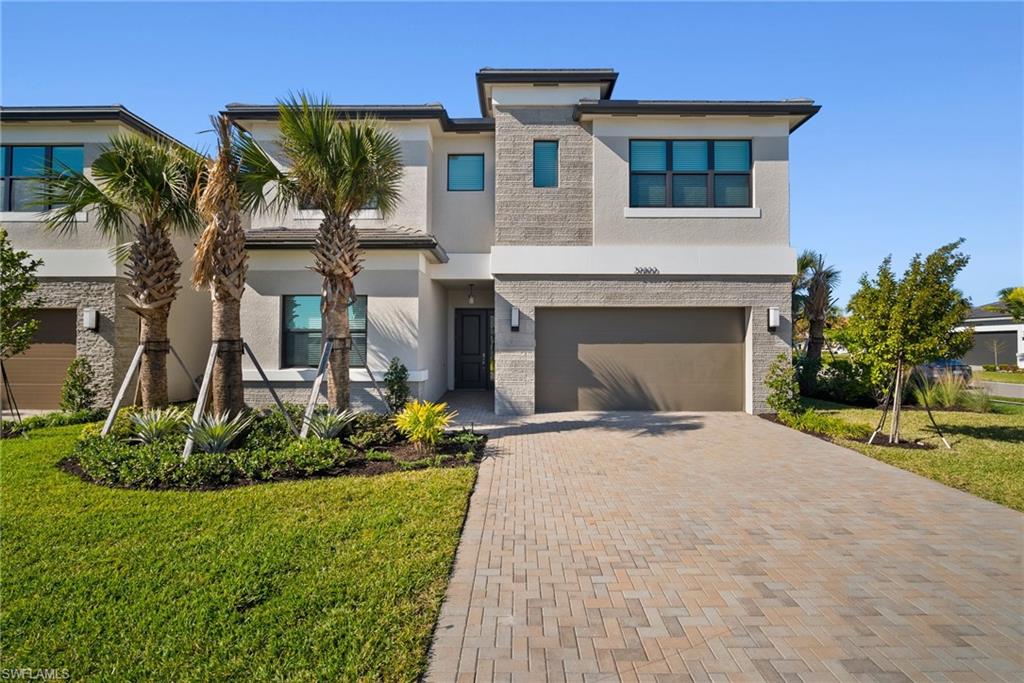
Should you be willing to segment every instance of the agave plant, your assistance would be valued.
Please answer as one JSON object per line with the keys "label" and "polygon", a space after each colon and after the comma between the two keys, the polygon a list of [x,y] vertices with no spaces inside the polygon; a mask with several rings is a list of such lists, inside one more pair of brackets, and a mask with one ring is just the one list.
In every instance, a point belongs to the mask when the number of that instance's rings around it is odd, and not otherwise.
{"label": "agave plant", "polygon": [[187,421],[187,413],[179,408],[171,407],[163,409],[146,410],[138,413],[131,414],[130,418],[134,430],[129,440],[134,443],[145,444],[150,444],[182,430]]}
{"label": "agave plant", "polygon": [[309,421],[309,431],[315,437],[322,440],[335,439],[355,420],[359,413],[348,409],[339,411],[329,409],[314,414]]}
{"label": "agave plant", "polygon": [[191,433],[195,448],[205,453],[224,453],[237,438],[243,434],[253,421],[253,414],[239,413],[232,417],[230,413],[222,413],[220,414],[204,416],[191,425]]}

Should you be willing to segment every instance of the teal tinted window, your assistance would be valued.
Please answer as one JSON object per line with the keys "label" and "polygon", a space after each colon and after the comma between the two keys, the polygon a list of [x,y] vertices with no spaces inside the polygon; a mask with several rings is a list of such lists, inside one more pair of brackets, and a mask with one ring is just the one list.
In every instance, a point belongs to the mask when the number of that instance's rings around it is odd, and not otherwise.
{"label": "teal tinted window", "polygon": [[[317,295],[283,296],[283,350],[282,367],[318,367],[323,345],[321,307],[321,297]],[[367,297],[359,296],[349,308],[349,319],[352,347],[350,362],[351,367],[364,367],[367,350]]]}
{"label": "teal tinted window", "polygon": [[534,187],[544,188],[549,187],[558,187],[558,141],[534,141],[534,181]]}
{"label": "teal tinted window", "polygon": [[663,141],[633,140],[630,144],[630,167],[632,172],[665,172],[667,168],[667,143]]}
{"label": "teal tinted window", "polygon": [[672,165],[673,171],[693,171],[702,172],[708,170],[708,145],[707,141],[684,140],[686,141],[672,141]]}
{"label": "teal tinted window", "polygon": [[7,170],[8,146],[0,146],[0,176],[4,176],[8,175]]}
{"label": "teal tinted window", "polygon": [[672,206],[677,207],[708,207],[707,174],[698,175],[673,175],[673,199]]}
{"label": "teal tinted window", "polygon": [[630,187],[631,206],[638,207],[664,207],[666,196],[665,176],[661,174],[632,174]]}
{"label": "teal tinted window", "polygon": [[80,174],[83,170],[84,155],[82,147],[53,147],[51,167],[54,173],[63,173],[69,171],[73,171]]}
{"label": "teal tinted window", "polygon": [[716,172],[748,172],[750,168],[750,141],[714,141],[714,167]]}
{"label": "teal tinted window", "polygon": [[46,164],[46,147],[33,147],[17,146],[12,148],[12,160],[11,167],[12,169],[11,176],[39,176],[45,174]]}
{"label": "teal tinted window", "polygon": [[484,187],[484,154],[469,154],[465,155],[448,155],[448,174],[447,187],[448,191],[482,191]]}

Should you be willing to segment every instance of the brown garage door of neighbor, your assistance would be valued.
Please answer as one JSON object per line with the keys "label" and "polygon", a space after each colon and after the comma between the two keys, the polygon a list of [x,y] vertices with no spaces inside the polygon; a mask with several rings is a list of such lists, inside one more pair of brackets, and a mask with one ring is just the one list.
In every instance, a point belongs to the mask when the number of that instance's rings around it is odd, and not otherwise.
{"label": "brown garage door of neighbor", "polygon": [[[76,310],[50,309],[38,311],[37,316],[40,323],[29,349],[4,363],[15,401],[20,409],[56,409],[59,405],[60,390],[67,369],[76,354]],[[2,392],[4,409],[6,407],[6,392]]]}
{"label": "brown garage door of neighbor", "polygon": [[536,410],[542,412],[585,410],[736,411],[744,409],[745,318],[743,309],[719,308],[538,308],[536,312]]}

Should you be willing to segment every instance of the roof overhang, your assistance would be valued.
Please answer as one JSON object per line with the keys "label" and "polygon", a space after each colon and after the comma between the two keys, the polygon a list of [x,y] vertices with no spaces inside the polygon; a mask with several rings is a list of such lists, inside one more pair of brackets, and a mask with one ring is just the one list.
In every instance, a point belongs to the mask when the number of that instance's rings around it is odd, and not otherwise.
{"label": "roof overhang", "polygon": [[[425,234],[411,234],[389,233],[376,235],[372,234],[359,234],[359,246],[366,250],[421,250],[428,251],[437,263],[447,263],[448,255],[433,236]],[[317,229],[282,228],[264,228],[246,231],[246,249],[256,250],[283,249],[298,249],[308,250],[314,247]]]}
{"label": "roof overhang", "polygon": [[607,68],[585,69],[506,69],[484,68],[476,73],[478,97],[481,114],[486,117],[490,115],[490,92],[493,85],[504,84],[539,85],[546,86],[576,84],[600,84],[601,99],[606,99],[611,97],[618,75],[616,71]]}
{"label": "roof overhang", "polygon": [[612,100],[583,100],[575,107],[574,119],[578,121],[604,116],[740,116],[767,117],[785,117],[789,119],[791,132],[796,130],[819,111],[822,107],[811,100],[754,101],[666,101]]}
{"label": "roof overhang", "polygon": [[155,139],[185,147],[185,144],[159,129],[121,105],[103,105],[99,106],[0,106],[0,122],[69,122],[74,123],[117,122]]}
{"label": "roof overhang", "polygon": [[[418,120],[437,121],[444,132],[467,133],[494,132],[494,119],[484,118],[451,118],[441,104],[427,104],[425,105],[338,105],[331,108],[340,119],[353,119],[371,117],[387,121],[414,121]],[[233,122],[271,120],[277,120],[279,115],[279,105],[270,105],[228,104],[222,113],[228,116]]]}

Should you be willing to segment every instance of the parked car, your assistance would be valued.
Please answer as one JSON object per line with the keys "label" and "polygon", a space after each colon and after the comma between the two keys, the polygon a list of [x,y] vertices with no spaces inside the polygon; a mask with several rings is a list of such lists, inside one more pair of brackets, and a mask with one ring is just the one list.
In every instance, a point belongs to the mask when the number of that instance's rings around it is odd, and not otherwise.
{"label": "parked car", "polygon": [[972,383],[973,373],[971,367],[967,365],[962,361],[957,359],[945,359],[937,360],[917,367],[926,379],[933,382],[938,380],[942,375],[949,374],[960,378],[967,384]]}

